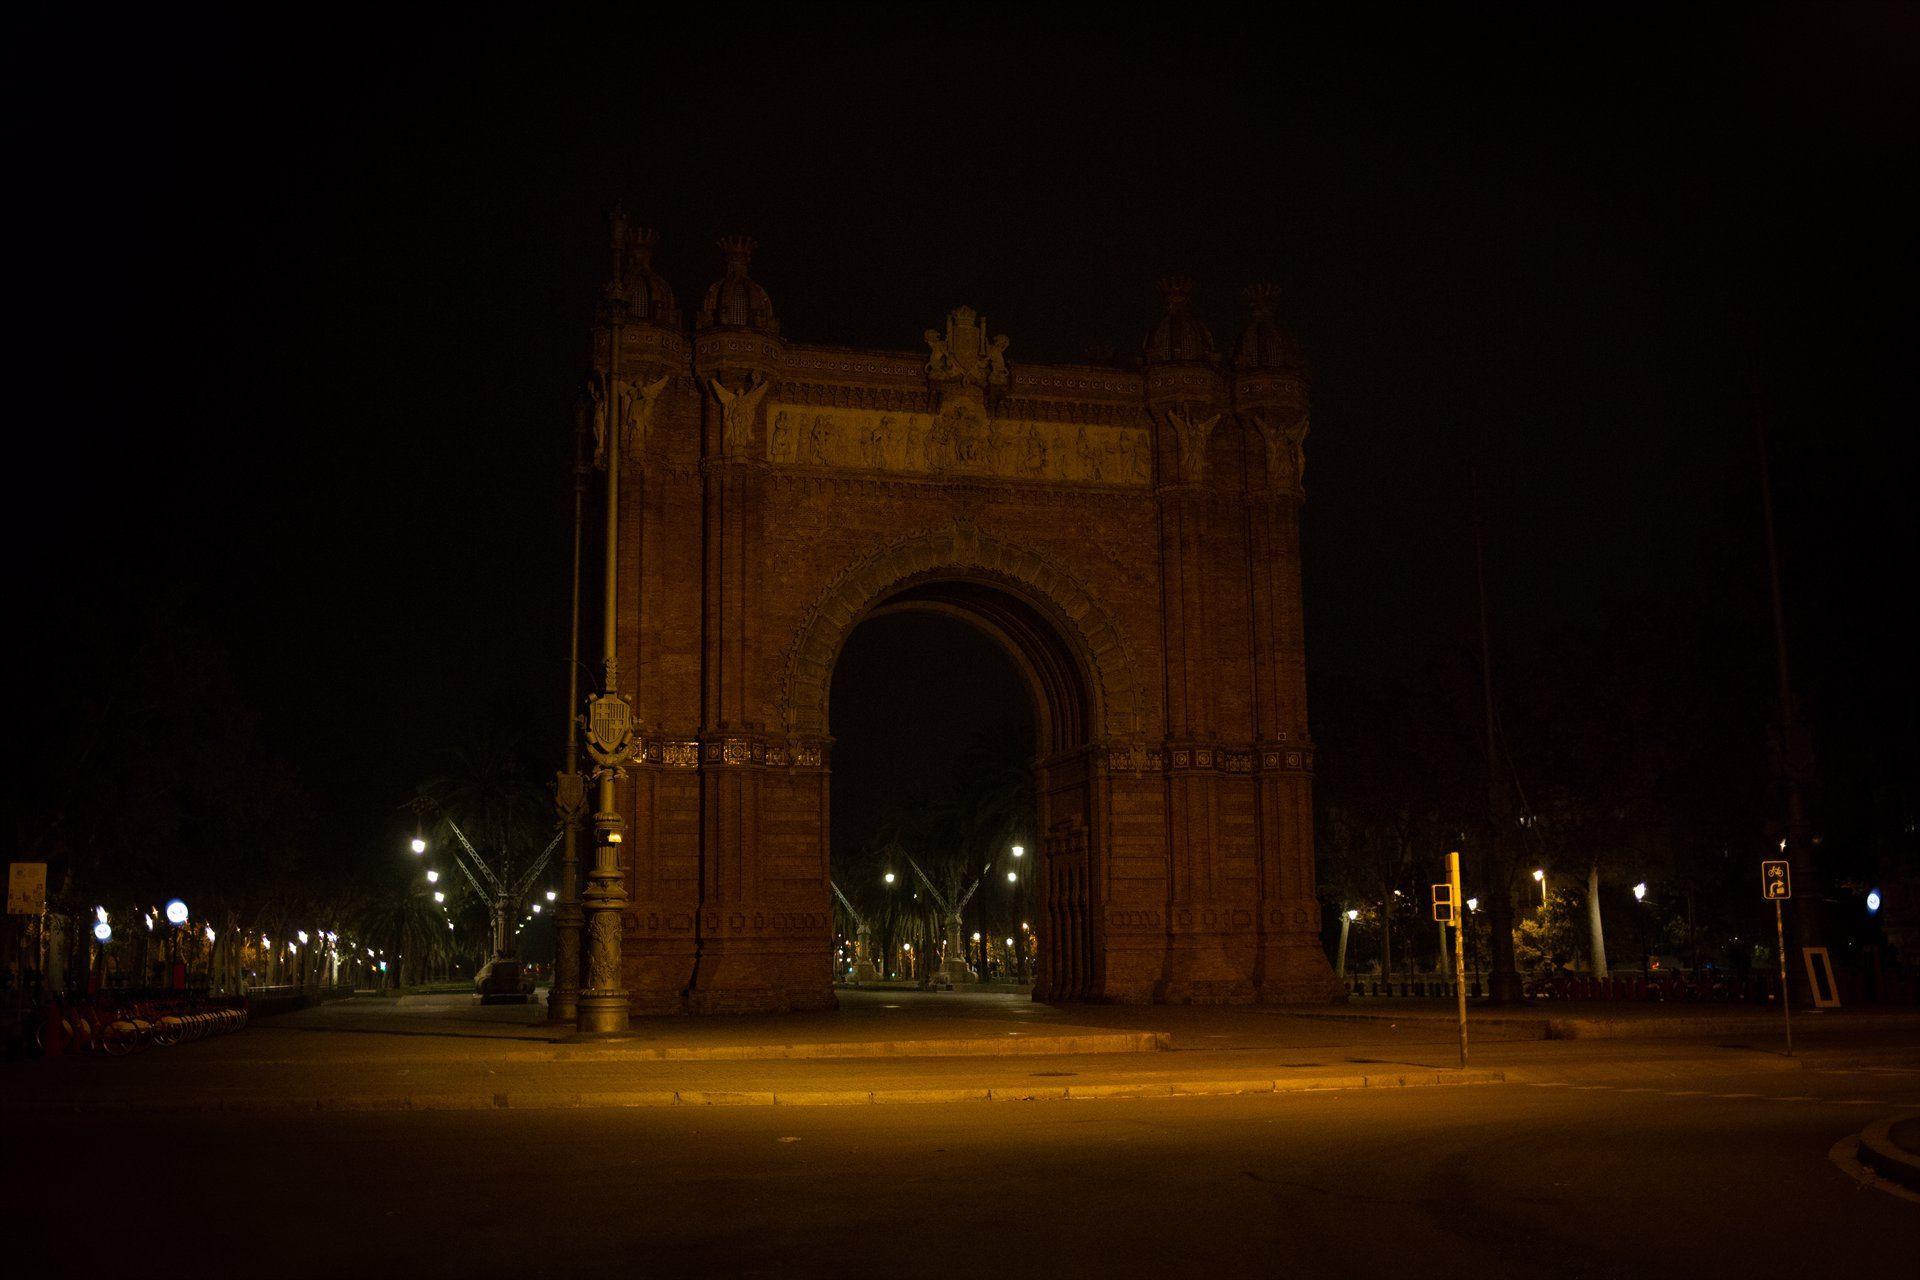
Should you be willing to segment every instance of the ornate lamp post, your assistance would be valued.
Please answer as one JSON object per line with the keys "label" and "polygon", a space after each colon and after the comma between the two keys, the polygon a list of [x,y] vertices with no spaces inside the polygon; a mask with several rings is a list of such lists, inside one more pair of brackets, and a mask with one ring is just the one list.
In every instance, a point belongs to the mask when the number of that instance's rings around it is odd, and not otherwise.
{"label": "ornate lamp post", "polygon": [[[476,849],[452,814],[430,796],[421,796],[411,802],[418,815],[436,811],[456,839],[458,848],[450,852],[453,863],[463,873],[478,898],[489,905],[491,952],[482,994],[485,1003],[524,1003],[528,1000],[521,991],[520,973],[511,914],[525,900],[562,837],[557,833],[516,880],[509,880],[506,861],[496,868]],[[424,838],[416,836],[409,847],[416,857],[425,855],[428,846]],[[430,867],[424,874],[429,885],[438,885],[440,873]],[[433,889],[435,903],[444,905],[444,891]]]}
{"label": "ornate lamp post", "polygon": [[624,386],[619,378],[624,303],[620,273],[627,236],[625,217],[616,211],[612,220],[615,276],[608,300],[609,366],[604,384],[595,383],[596,459],[606,470],[603,633],[604,692],[590,701],[586,730],[588,748],[598,765],[598,794],[594,815],[595,851],[584,897],[588,960],[587,985],[577,998],[578,1030],[583,1034],[623,1034],[629,1027],[628,995],[621,985],[621,914],[627,904],[619,856],[623,822],[617,808],[616,782],[631,748],[632,716],[630,705],[618,694],[617,648],[620,461],[635,389]]}
{"label": "ornate lamp post", "polygon": [[[852,978],[855,987],[872,983],[877,976],[871,957],[872,945],[871,930],[868,922],[856,909],[836,883],[829,879],[830,889],[856,925],[856,937]],[[892,875],[888,873],[887,880],[891,883]]]}

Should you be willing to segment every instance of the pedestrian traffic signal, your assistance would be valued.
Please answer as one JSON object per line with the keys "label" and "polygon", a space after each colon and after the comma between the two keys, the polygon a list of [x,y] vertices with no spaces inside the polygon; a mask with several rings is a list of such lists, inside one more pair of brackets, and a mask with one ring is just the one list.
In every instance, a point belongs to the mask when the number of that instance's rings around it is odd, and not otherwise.
{"label": "pedestrian traffic signal", "polygon": [[1432,907],[1434,920],[1444,924],[1451,924],[1455,922],[1455,907],[1453,899],[1453,890],[1450,883],[1437,883],[1432,885]]}

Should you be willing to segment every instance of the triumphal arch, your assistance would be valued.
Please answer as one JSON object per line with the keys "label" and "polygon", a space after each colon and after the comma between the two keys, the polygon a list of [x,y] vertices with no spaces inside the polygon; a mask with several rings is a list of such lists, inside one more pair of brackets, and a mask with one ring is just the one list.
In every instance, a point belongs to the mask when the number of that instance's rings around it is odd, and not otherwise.
{"label": "triumphal arch", "polygon": [[788,1010],[832,1005],[829,866],[830,678],[848,632],[876,610],[925,609],[963,618],[1005,646],[1030,683],[1036,709],[1040,835],[1037,999],[1052,1001],[1283,1002],[1334,999],[1338,990],[1320,945],[1311,837],[1312,743],[1307,731],[1298,542],[1308,404],[1293,345],[1269,315],[1267,290],[1250,291],[1251,318],[1230,355],[1219,354],[1180,282],[1165,286],[1166,309],[1133,364],[1030,365],[973,310],[931,311],[923,341],[881,351],[798,343],[783,338],[769,296],[750,277],[750,241],[722,240],[723,272],[688,323],[650,262],[652,235],[622,232],[594,360],[605,377],[617,332],[620,358],[599,447],[621,449],[617,664],[639,739],[617,789],[626,828],[620,970],[635,1012]]}

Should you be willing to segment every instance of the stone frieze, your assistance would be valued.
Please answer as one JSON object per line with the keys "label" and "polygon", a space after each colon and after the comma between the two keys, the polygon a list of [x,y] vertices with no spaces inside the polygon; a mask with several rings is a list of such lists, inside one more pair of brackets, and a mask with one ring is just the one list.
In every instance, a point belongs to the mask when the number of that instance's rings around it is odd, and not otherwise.
{"label": "stone frieze", "polygon": [[977,476],[1045,483],[1140,488],[1148,485],[1151,473],[1150,437],[1144,428],[993,418],[967,402],[956,403],[937,414],[845,408],[775,402],[766,407],[766,460],[774,465],[871,472],[930,479]]}

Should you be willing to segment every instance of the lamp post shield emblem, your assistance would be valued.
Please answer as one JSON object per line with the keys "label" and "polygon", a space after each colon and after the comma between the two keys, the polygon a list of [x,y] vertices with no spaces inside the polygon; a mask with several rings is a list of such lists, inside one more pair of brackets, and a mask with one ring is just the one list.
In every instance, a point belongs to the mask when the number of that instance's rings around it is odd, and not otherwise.
{"label": "lamp post shield emblem", "polygon": [[617,765],[627,759],[632,749],[633,724],[631,707],[624,698],[614,692],[590,698],[586,726],[586,740],[590,753],[601,766]]}
{"label": "lamp post shield emblem", "polygon": [[561,771],[556,774],[555,793],[558,812],[561,821],[570,824],[578,821],[584,813],[585,803],[585,780],[580,773],[573,771]]}

